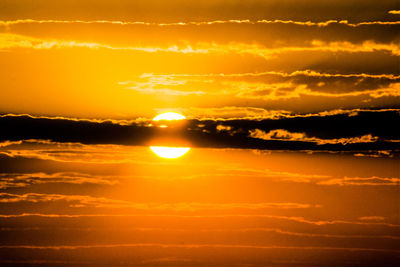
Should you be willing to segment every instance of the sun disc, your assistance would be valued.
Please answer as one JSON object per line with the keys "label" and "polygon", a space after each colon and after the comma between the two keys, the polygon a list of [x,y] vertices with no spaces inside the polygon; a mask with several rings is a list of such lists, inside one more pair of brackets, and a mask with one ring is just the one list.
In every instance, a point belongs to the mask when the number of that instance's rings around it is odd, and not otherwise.
{"label": "sun disc", "polygon": [[189,147],[170,147],[154,146],[150,146],[150,149],[158,156],[164,158],[172,159],[180,157],[187,153],[190,149]]}
{"label": "sun disc", "polygon": [[161,114],[160,114],[156,116],[153,120],[153,121],[168,120],[183,120],[187,118],[181,114],[174,112],[166,112]]}

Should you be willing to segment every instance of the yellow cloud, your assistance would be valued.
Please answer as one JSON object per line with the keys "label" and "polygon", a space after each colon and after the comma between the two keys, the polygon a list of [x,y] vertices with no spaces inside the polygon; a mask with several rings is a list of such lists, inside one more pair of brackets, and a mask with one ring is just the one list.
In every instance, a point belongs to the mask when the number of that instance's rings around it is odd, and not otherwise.
{"label": "yellow cloud", "polygon": [[[186,114],[190,114],[189,118],[197,119],[202,120],[207,120],[211,119],[216,120],[231,120],[240,118],[241,119],[276,119],[288,116],[290,116],[291,112],[284,110],[268,110],[263,108],[253,107],[224,106],[226,107],[218,107],[204,108],[198,107],[186,108],[182,108],[174,109],[178,112]],[[162,112],[169,109],[157,109],[157,111]]]}
{"label": "yellow cloud", "polygon": [[[126,81],[118,83],[128,88],[146,94],[190,95],[227,95],[250,99],[274,100],[298,98],[302,96],[315,96],[335,98],[338,97],[347,97],[368,96],[374,98],[378,98],[390,96],[396,97],[400,95],[400,83],[392,83],[385,87],[375,89],[363,90],[355,90],[347,92],[328,92],[311,89],[305,84],[298,84],[291,82],[284,82],[276,83],[239,81],[228,79],[238,77],[242,78],[249,77],[254,77],[267,75],[278,76],[285,78],[300,76],[328,78],[364,78],[379,79],[398,80],[400,77],[392,74],[377,74],[379,75],[361,73],[359,74],[337,74],[321,73],[310,70],[304,70],[288,73],[271,71],[258,73],[218,74],[143,74],[135,81]],[[201,90],[193,90],[194,87],[204,88]]]}
{"label": "yellow cloud", "polygon": [[366,41],[360,44],[355,44],[348,42],[325,42],[318,40],[312,40],[308,46],[296,47],[290,47],[268,48],[257,44],[235,43],[226,44],[208,43],[198,43],[191,45],[186,45],[182,46],[174,45],[163,47],[137,46],[123,46],[119,47],[106,44],[60,40],[56,39],[43,39],[8,33],[0,33],[0,49],[24,48],[31,49],[46,49],[78,48],[138,51],[150,53],[165,52],[189,54],[237,54],[241,55],[246,54],[261,57],[267,59],[274,55],[290,52],[304,52],[308,51],[325,52],[344,52],[351,53],[366,52],[385,51],[397,56],[400,55],[400,48],[398,44],[391,43],[387,44],[381,43],[377,43],[373,41]]}
{"label": "yellow cloud", "polygon": [[335,185],[344,186],[348,185],[357,186],[396,186],[400,182],[400,178],[393,178],[371,177],[365,178],[353,177],[345,177],[343,178],[330,179],[328,180],[318,182],[317,184],[322,185]]}
{"label": "yellow cloud", "polygon": [[208,53],[208,50],[200,49],[194,49],[190,46],[183,47],[179,47],[175,45],[166,47],[135,47],[131,46],[125,47],[115,47],[110,45],[97,43],[84,42],[70,41],[51,39],[43,39],[31,37],[16,34],[4,33],[0,33],[0,49],[20,48],[37,49],[39,50],[68,48],[77,48],[100,49],[121,50],[134,51],[138,51],[152,53],[160,52],[187,53]]}
{"label": "yellow cloud", "polygon": [[[149,79],[158,78],[165,81],[169,81],[168,85],[184,84],[194,78],[202,78],[213,77],[217,78],[253,77],[257,77],[269,75],[274,75],[282,77],[289,77],[306,76],[310,77],[337,78],[365,78],[382,79],[386,79],[395,80],[400,79],[400,75],[388,74],[380,74],[358,73],[343,74],[339,73],[324,73],[309,69],[303,70],[297,70],[292,72],[272,71],[258,72],[236,73],[219,73],[197,74],[187,74],[183,73],[179,74],[161,74],[145,73],[140,76],[140,78],[147,78]],[[185,80],[179,81],[175,78],[186,78]],[[131,81],[122,82],[120,83],[127,84],[131,82]]]}
{"label": "yellow cloud", "polygon": [[123,208],[130,208],[140,210],[156,211],[157,210],[182,211],[215,210],[245,209],[246,210],[279,209],[294,209],[317,208],[322,207],[319,205],[300,203],[230,203],[209,203],[191,202],[169,203],[137,203],[128,201],[111,199],[100,197],[95,197],[84,195],[43,194],[39,193],[13,194],[11,193],[0,193],[0,203],[7,203],[30,202],[36,203],[43,202],[47,202],[64,201],[76,203],[77,204],[69,204],[70,207],[81,207],[90,206],[100,208],[106,207]]}
{"label": "yellow cloud", "polygon": [[76,184],[89,184],[112,185],[116,185],[119,181],[114,177],[116,176],[110,177],[106,176],[92,175],[83,173],[65,172],[58,173],[51,174],[43,173],[38,173],[16,174],[8,173],[4,174],[0,174],[0,188],[3,189],[17,187],[27,187],[34,184],[59,183]]}
{"label": "yellow cloud", "polygon": [[[346,20],[329,20],[317,22],[307,21],[281,20],[257,20],[239,19],[223,20],[201,21],[178,22],[164,23],[160,23],[139,21],[97,20],[91,20],[87,21],[83,20],[45,20],[23,19],[18,19],[20,20],[0,21],[0,26],[9,26],[21,24],[100,24],[123,25],[132,25],[155,26],[165,27],[170,26],[192,26],[190,25],[199,26],[205,25],[226,24],[289,24],[312,27],[310,26],[326,27],[332,24],[337,24],[346,25],[350,27],[359,27],[365,25],[395,25],[400,24],[400,21],[368,21],[356,23],[350,23]],[[396,10],[392,10],[387,13],[394,14],[400,14],[400,11]]]}
{"label": "yellow cloud", "polygon": [[313,142],[319,145],[330,144],[341,144],[343,145],[357,143],[367,143],[376,142],[378,139],[378,137],[375,137],[370,134],[365,135],[358,137],[341,138],[327,139],[323,139],[315,137],[309,137],[306,133],[298,132],[290,132],[286,130],[282,129],[277,129],[266,132],[259,129],[249,130],[249,137],[265,140],[277,140],[292,141]]}

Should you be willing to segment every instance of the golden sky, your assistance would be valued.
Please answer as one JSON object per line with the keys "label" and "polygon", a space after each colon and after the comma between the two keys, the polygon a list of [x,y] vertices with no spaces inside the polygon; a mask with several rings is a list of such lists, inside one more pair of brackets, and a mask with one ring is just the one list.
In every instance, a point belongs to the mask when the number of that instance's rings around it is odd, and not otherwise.
{"label": "golden sky", "polygon": [[373,155],[332,153],[312,153],[231,149],[192,149],[185,156],[175,160],[167,160],[156,156],[146,147],[107,145],[85,145],[74,143],[32,141],[0,143],[0,159],[2,163],[0,178],[0,227],[1,237],[0,254],[2,263],[78,264],[82,263],[128,266],[134,264],[138,266],[204,266],[217,265],[262,266],[273,264],[280,266],[318,264],[336,266],[346,262],[357,264],[390,264],[398,262],[400,235],[398,208],[399,160],[381,154]]}
{"label": "golden sky", "polygon": [[[114,118],[152,117],[164,109],[180,111],[192,117],[228,117],[243,116],[243,111],[251,116],[251,109],[285,111],[297,113],[314,113],[334,109],[397,108],[399,103],[399,37],[396,33],[400,23],[395,0],[378,4],[374,1],[285,1],[177,1],[87,1],[1,1],[0,20],[0,52],[1,70],[0,112],[73,117]],[[231,114],[223,114],[228,106]]]}
{"label": "golden sky", "polygon": [[[400,8],[398,0],[352,0],[142,0],[0,0],[0,265],[63,266],[400,266],[400,67]],[[159,113],[162,117],[184,120],[153,120]]]}

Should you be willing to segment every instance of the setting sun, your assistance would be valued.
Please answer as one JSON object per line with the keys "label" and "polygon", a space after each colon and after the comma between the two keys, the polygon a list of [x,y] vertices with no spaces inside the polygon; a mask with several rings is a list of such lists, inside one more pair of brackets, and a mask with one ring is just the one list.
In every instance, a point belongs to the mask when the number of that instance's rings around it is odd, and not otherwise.
{"label": "setting sun", "polygon": [[156,116],[153,120],[153,121],[168,120],[182,120],[186,119],[186,117],[178,113],[174,112],[166,112],[161,114],[160,114]]}
{"label": "setting sun", "polygon": [[[163,158],[174,159],[182,156],[186,154],[190,149],[189,147],[179,147],[159,146],[150,146],[150,149],[158,156]],[[166,120],[168,121],[183,120],[187,118],[181,114],[174,112],[166,112],[156,116],[153,120],[154,121],[162,121]],[[160,127],[164,128],[168,126],[166,125],[161,125]]]}
{"label": "setting sun", "polygon": [[180,157],[187,153],[190,149],[189,147],[168,147],[154,146],[150,146],[150,149],[158,156],[163,158],[167,158],[172,159]]}

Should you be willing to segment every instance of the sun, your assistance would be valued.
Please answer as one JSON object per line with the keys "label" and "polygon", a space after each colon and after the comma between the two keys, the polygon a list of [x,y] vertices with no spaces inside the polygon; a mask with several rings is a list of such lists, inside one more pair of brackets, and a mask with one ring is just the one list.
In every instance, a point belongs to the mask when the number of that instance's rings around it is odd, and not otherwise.
{"label": "sun", "polygon": [[183,120],[187,118],[181,114],[174,112],[166,112],[161,114],[160,114],[156,116],[153,120],[153,121],[168,120]]}
{"label": "sun", "polygon": [[[150,148],[157,156],[168,159],[173,159],[178,158],[186,154],[190,149],[190,147],[178,147],[158,146],[150,146]],[[156,116],[153,120],[154,121],[165,121],[184,120],[187,118],[181,114],[174,112],[166,112]],[[166,125],[160,125],[160,127],[164,128],[168,126]]]}
{"label": "sun", "polygon": [[189,147],[170,147],[154,146],[150,146],[150,149],[158,156],[163,158],[172,159],[178,158],[186,154],[190,149]]}

